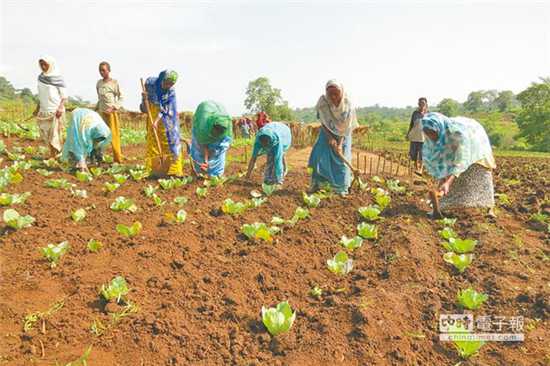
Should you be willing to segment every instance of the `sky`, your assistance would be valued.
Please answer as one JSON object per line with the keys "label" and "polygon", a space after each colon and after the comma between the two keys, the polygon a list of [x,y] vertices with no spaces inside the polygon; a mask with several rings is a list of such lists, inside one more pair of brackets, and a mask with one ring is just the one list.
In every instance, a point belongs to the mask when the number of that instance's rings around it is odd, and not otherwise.
{"label": "sky", "polygon": [[118,80],[125,95],[124,108],[137,111],[140,98],[140,77],[154,76],[164,69],[174,69],[181,75],[176,85],[179,110],[194,110],[201,101],[214,100],[223,104],[233,116],[245,112],[244,101],[247,82],[265,75],[293,108],[314,106],[328,80],[334,78],[342,82],[353,103],[358,106],[379,105],[398,107],[414,105],[419,96],[426,96],[432,105],[447,97],[464,101],[470,91],[482,89],[508,89],[518,93],[542,76],[550,76],[550,1],[305,1],[266,0],[230,1],[104,1],[0,0],[0,75],[5,76],[17,88],[30,87],[35,93],[39,57],[46,54],[54,56],[63,72],[70,95],[96,102],[97,63],[104,60],[111,62],[113,78]]}

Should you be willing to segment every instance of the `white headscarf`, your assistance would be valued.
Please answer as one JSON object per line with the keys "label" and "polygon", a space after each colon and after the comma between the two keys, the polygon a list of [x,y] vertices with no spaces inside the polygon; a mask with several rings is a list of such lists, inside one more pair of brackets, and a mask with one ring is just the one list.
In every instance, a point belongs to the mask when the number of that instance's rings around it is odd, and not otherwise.
{"label": "white headscarf", "polygon": [[39,58],[39,60],[43,60],[49,65],[48,70],[44,71],[39,75],[38,80],[42,83],[59,87],[65,87],[65,84],[59,68],[58,69],[56,61],[52,56],[46,55]]}
{"label": "white headscarf", "polygon": [[[321,96],[316,106],[318,117],[322,125],[326,127],[330,132],[337,136],[344,137],[351,133],[353,129],[358,126],[356,112],[349,100],[342,84],[333,79],[327,82],[325,90],[325,94]],[[328,97],[327,91],[329,87],[335,87],[341,92],[342,96],[340,104],[337,106],[333,104]]]}

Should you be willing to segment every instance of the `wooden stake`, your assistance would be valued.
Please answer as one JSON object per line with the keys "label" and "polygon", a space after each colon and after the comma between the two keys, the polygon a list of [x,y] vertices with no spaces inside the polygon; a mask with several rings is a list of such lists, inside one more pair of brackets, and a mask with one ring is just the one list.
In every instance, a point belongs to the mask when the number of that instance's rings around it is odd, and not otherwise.
{"label": "wooden stake", "polygon": [[373,169],[373,159],[372,155],[369,159],[369,174],[372,175]]}
{"label": "wooden stake", "polygon": [[380,155],[376,155],[378,159],[377,162],[376,169],[376,173],[374,174],[378,175],[379,171],[380,163]]}
{"label": "wooden stake", "polygon": [[382,173],[383,174],[385,174],[386,158],[384,156],[383,160]]}
{"label": "wooden stake", "polygon": [[357,158],[356,165],[359,170],[360,168],[360,155],[359,150],[356,155],[356,160]]}
{"label": "wooden stake", "polygon": [[363,156],[364,160],[364,174],[367,174],[367,155],[365,155]]}

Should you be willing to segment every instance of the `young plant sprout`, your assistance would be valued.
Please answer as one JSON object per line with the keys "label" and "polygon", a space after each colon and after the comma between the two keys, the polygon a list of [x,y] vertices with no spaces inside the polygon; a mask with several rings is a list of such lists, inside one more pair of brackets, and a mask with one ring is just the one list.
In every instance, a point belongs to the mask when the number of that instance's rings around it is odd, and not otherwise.
{"label": "young plant sprout", "polygon": [[249,208],[257,208],[264,204],[267,200],[267,198],[253,198],[247,202],[246,205]]}
{"label": "young plant sprout", "polygon": [[304,192],[302,194],[303,198],[303,202],[305,203],[307,207],[312,208],[317,208],[321,201],[320,197],[314,194],[310,195],[309,195]]}
{"label": "young plant sprout", "polygon": [[183,209],[179,209],[176,214],[169,212],[164,215],[165,218],[168,223],[184,223],[187,217],[187,212]]}
{"label": "young plant sprout", "polygon": [[267,196],[271,196],[277,189],[277,185],[275,184],[272,185],[264,183],[262,185],[262,189],[263,193]]}
{"label": "young plant sprout", "polygon": [[76,210],[71,213],[71,218],[74,222],[78,222],[82,221],[86,217],[87,213],[85,209],[81,208]]}
{"label": "young plant sprout", "polygon": [[129,291],[125,278],[121,276],[117,276],[111,280],[111,282],[107,285],[102,285],[100,292],[104,299],[108,301],[115,299],[118,304],[122,298],[127,295]]}
{"label": "young plant sprout", "polygon": [[137,211],[138,207],[137,207],[132,199],[126,198],[121,196],[116,198],[114,202],[110,205],[111,210],[116,211],[122,211],[127,212],[134,213]]}
{"label": "young plant sprout", "polygon": [[130,175],[134,181],[140,181],[149,176],[148,175],[147,171],[139,169],[130,169],[129,171]]}
{"label": "young plant sprout", "polygon": [[376,194],[374,197],[374,199],[380,210],[383,210],[388,207],[391,201],[391,197],[387,194]]}
{"label": "young plant sprout", "polygon": [[197,187],[196,190],[196,195],[201,198],[205,198],[206,197],[208,193],[208,189],[205,187]]}
{"label": "young plant sprout", "polygon": [[458,236],[456,232],[451,228],[449,227],[445,227],[445,228],[439,231],[439,236],[440,234],[441,238],[448,240],[452,238],[457,238]]}
{"label": "young plant sprout", "polygon": [[276,336],[282,333],[288,332],[292,326],[294,321],[296,317],[296,311],[293,312],[287,301],[279,303],[275,308],[270,308],[262,307],[262,319],[263,323],[269,332],[272,336]]}
{"label": "young plant sprout", "polygon": [[500,205],[503,206],[511,206],[512,202],[508,195],[503,193],[496,193],[495,196],[498,200]]}
{"label": "young plant sprout", "polygon": [[256,222],[252,224],[245,224],[241,226],[241,231],[249,240],[253,240],[260,239],[269,242],[273,241],[273,236],[281,230],[276,226],[269,227],[264,223]]}
{"label": "young plant sprout", "polygon": [[277,216],[273,216],[271,222],[272,225],[283,225],[287,223],[287,220],[286,220],[282,218]]}
{"label": "young plant sprout", "polygon": [[378,238],[378,229],[376,225],[363,222],[361,222],[357,227],[358,235],[363,238],[365,239],[369,239],[373,240]]}
{"label": "young plant sprout", "polygon": [[81,182],[90,182],[93,180],[93,176],[90,173],[86,172],[77,171],[75,174],[76,178]]}
{"label": "young plant sprout", "polygon": [[67,189],[67,190],[75,187],[75,185],[69,182],[66,179],[63,178],[59,179],[50,179],[45,181],[45,186],[49,188],[62,189]]}
{"label": "young plant sprout", "polygon": [[323,292],[322,288],[321,288],[317,285],[310,289],[309,294],[311,296],[316,298],[320,298],[322,296]]}
{"label": "young plant sprout", "polygon": [[163,199],[156,194],[154,194],[150,197],[153,199],[154,204],[158,207],[160,207],[166,204],[167,202],[163,200],[161,200]]}
{"label": "young plant sprout", "polygon": [[215,176],[211,177],[209,178],[211,179],[205,180],[203,184],[207,187],[213,188],[214,187],[220,186],[224,184],[228,181],[228,178],[219,176]]}
{"label": "young plant sprout", "polygon": [[146,196],[146,197],[150,198],[157,192],[158,188],[151,185],[149,185],[144,188],[144,193]]}
{"label": "young plant sprout", "polygon": [[365,191],[368,190],[368,184],[367,182],[363,182],[361,178],[359,176],[358,180],[358,184],[361,191]]}
{"label": "young plant sprout", "polygon": [[31,192],[26,192],[21,194],[17,194],[1,193],[0,196],[0,206],[7,206],[19,204],[24,204],[27,199],[27,198],[31,196]]}
{"label": "young plant sprout", "polygon": [[91,174],[95,177],[99,177],[100,176],[104,173],[103,168],[99,167],[91,167],[90,170]]}
{"label": "young plant sprout", "polygon": [[120,184],[116,182],[105,182],[104,185],[104,191],[107,192],[113,192],[119,188],[120,186]]}
{"label": "young plant sprout", "polygon": [[135,221],[131,226],[127,226],[123,224],[117,224],[116,227],[116,231],[120,234],[126,237],[130,238],[134,237],[140,233],[142,228],[142,224],[138,221]]}
{"label": "young plant sprout", "polygon": [[456,238],[450,237],[447,242],[442,243],[446,250],[454,252],[458,254],[462,254],[472,252],[477,244],[477,240]]}
{"label": "young plant sprout", "polygon": [[113,178],[116,182],[117,183],[121,185],[123,184],[127,181],[128,177],[128,175],[120,174],[113,174]]}
{"label": "young plant sprout", "polygon": [[95,239],[90,239],[87,244],[87,247],[89,251],[95,253],[99,252],[103,246],[102,242],[99,241]]}
{"label": "young plant sprout", "polygon": [[225,199],[221,207],[222,212],[226,214],[235,215],[239,215],[246,211],[247,207],[247,205],[241,202],[235,202],[230,198],[226,198],[228,199]]}
{"label": "young plant sprout", "polygon": [[293,216],[289,221],[289,222],[292,226],[296,224],[297,222],[306,218],[309,217],[309,210],[305,208],[299,207],[297,207]]}
{"label": "young plant sprout", "polygon": [[[461,358],[467,359],[477,354],[480,349],[485,343],[485,341],[463,340],[460,337],[466,334],[471,333],[463,328],[453,326],[450,330],[449,334],[458,353]],[[457,337],[453,338],[454,334]]]}
{"label": "young plant sprout", "polygon": [[406,188],[402,186],[400,186],[400,181],[398,180],[387,180],[386,183],[386,185],[390,191],[397,193],[402,193],[406,191]]}
{"label": "young plant sprout", "polygon": [[440,225],[444,227],[452,227],[456,224],[457,220],[456,218],[445,218],[435,221]]}
{"label": "young plant sprout", "polygon": [[49,171],[45,169],[36,169],[36,172],[45,177],[47,177],[53,174],[53,172],[51,171]]}
{"label": "young plant sprout", "polygon": [[471,288],[468,288],[464,290],[460,290],[457,294],[457,303],[461,306],[470,310],[476,310],[488,299],[488,295],[484,294],[485,293],[480,293]]}
{"label": "young plant sprout", "polygon": [[463,273],[466,268],[471,264],[473,258],[473,254],[457,254],[453,252],[448,252],[446,253],[445,253],[443,258],[445,262],[452,264],[460,273]]}
{"label": "young plant sprout", "polygon": [[327,266],[330,271],[335,274],[342,276],[348,274],[352,270],[353,266],[353,260],[348,257],[347,253],[343,251],[339,251],[332,259],[327,259]]}
{"label": "young plant sprout", "polygon": [[344,234],[341,238],[340,243],[343,247],[349,250],[353,250],[361,247],[363,243],[363,238],[359,236],[356,236],[352,238],[348,238]]}
{"label": "young plant sprout", "polygon": [[181,206],[185,205],[188,201],[189,199],[187,197],[183,196],[178,196],[174,198],[173,202],[177,205]]}
{"label": "young plant sprout", "polygon": [[50,262],[50,267],[52,268],[56,267],[58,263],[62,256],[66,254],[70,247],[68,241],[64,241],[56,245],[54,244],[49,244],[45,247],[40,248],[40,251],[45,258]]}
{"label": "young plant sprout", "polygon": [[529,220],[535,222],[542,224],[545,224],[547,221],[549,217],[549,216],[545,214],[539,212],[539,213],[532,214]]}
{"label": "young plant sprout", "polygon": [[6,209],[3,214],[3,220],[6,225],[11,228],[18,230],[24,228],[29,227],[36,221],[33,217],[29,215],[23,216],[19,214],[16,210],[12,209]]}
{"label": "young plant sprout", "polygon": [[362,217],[366,219],[368,221],[372,222],[380,219],[379,215],[380,215],[381,211],[377,206],[371,205],[370,206],[364,207],[360,207],[359,206],[358,211]]}
{"label": "young plant sprout", "polygon": [[85,198],[84,199],[88,197],[87,192],[86,190],[72,189],[71,190],[71,194],[76,197],[83,198]]}

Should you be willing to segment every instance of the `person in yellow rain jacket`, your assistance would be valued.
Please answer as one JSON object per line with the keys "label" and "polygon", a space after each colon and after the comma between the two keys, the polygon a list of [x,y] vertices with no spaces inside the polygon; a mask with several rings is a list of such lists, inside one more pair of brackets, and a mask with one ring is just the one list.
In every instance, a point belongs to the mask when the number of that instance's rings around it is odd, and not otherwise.
{"label": "person in yellow rain jacket", "polygon": [[118,112],[121,109],[123,97],[118,82],[110,77],[111,68],[109,63],[104,61],[99,64],[99,72],[102,78],[97,82],[96,87],[98,97],[98,101],[96,109],[110,129],[112,134],[112,144],[114,162],[121,163],[123,159],[121,150],[120,129],[120,122]]}

